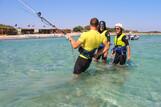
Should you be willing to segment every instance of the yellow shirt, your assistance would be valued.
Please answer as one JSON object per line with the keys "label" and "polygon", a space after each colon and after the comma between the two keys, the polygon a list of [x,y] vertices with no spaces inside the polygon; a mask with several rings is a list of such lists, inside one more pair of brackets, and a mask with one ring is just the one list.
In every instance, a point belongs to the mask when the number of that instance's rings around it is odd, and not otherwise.
{"label": "yellow shirt", "polygon": [[[105,41],[107,41],[106,37],[105,36],[101,36],[99,32],[95,30],[90,30],[90,31],[82,33],[79,39],[78,39],[82,44],[82,48],[88,51],[92,51],[94,49],[99,47],[99,45]],[[86,57],[80,54],[80,56],[86,59],[88,59]]]}

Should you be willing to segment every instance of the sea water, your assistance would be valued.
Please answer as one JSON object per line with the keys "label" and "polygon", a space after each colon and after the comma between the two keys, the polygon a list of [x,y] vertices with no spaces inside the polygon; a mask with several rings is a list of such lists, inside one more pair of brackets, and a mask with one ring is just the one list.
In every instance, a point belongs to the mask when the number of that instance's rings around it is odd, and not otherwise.
{"label": "sea water", "polygon": [[87,72],[81,74],[80,79],[74,79],[72,73],[75,61],[79,53],[75,50],[72,50],[71,46],[68,41],[64,38],[33,39],[23,40],[10,40],[0,41],[0,107],[161,107],[161,36],[145,36],[141,36],[140,40],[130,41],[131,49],[131,63],[124,66],[114,66],[110,64],[103,65],[100,60],[99,64],[94,62],[93,61]]}

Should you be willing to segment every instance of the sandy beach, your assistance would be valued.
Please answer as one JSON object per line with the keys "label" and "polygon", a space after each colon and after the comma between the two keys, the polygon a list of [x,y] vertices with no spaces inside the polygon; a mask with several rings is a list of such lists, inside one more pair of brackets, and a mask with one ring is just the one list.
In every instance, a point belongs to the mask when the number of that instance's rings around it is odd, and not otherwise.
{"label": "sandy beach", "polygon": [[[8,40],[21,39],[31,39],[44,38],[54,38],[61,37],[65,37],[65,35],[63,34],[26,34],[22,35],[0,35],[0,40]],[[81,34],[82,33],[70,33],[71,36],[77,36]]]}
{"label": "sandy beach", "polygon": [[[45,38],[54,38],[61,37],[65,37],[65,35],[61,34],[26,34],[22,35],[0,35],[0,40],[7,40],[22,39],[30,39]],[[152,35],[150,36],[155,35],[161,36],[161,33],[133,33],[133,34],[141,36],[143,35],[147,35],[149,36]],[[78,36],[82,33],[70,33],[71,36]],[[113,35],[112,36],[116,34],[113,32],[109,34]],[[124,33],[127,34],[129,33]]]}
{"label": "sandy beach", "polygon": [[[133,35],[137,35],[141,36],[146,35],[148,36],[157,35],[161,36],[161,33],[132,33]],[[112,35],[117,35],[113,32],[109,33]],[[123,33],[127,35],[130,33]]]}

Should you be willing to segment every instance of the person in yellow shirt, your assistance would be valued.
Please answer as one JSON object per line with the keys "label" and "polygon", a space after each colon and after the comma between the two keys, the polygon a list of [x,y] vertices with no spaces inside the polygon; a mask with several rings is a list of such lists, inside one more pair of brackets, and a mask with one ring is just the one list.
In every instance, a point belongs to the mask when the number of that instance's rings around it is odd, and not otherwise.
{"label": "person in yellow shirt", "polygon": [[77,41],[76,41],[69,35],[68,34],[68,38],[71,44],[74,49],[79,48],[80,55],[78,57],[75,63],[74,69],[73,73],[78,77],[78,75],[85,71],[86,71],[86,70],[90,65],[92,61],[92,57],[94,56],[96,50],[100,45],[102,42],[105,46],[105,47],[103,51],[104,52],[106,52],[107,48],[108,48],[106,43],[108,43],[105,41],[107,41],[106,37],[101,37],[99,31],[98,33],[97,28],[99,24],[99,22],[97,18],[92,18],[90,21],[90,30],[86,32],[83,32]]}

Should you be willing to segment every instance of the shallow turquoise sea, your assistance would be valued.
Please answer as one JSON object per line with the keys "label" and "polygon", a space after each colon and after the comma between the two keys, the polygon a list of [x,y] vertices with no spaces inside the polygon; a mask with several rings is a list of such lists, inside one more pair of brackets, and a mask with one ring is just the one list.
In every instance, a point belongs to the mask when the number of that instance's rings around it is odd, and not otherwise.
{"label": "shallow turquoise sea", "polygon": [[87,72],[83,73],[79,79],[73,79],[72,70],[73,72],[74,62],[78,55],[77,50],[73,50],[68,42],[65,38],[32,39],[24,40],[10,40],[0,41],[0,107],[161,107],[161,36],[154,36],[143,36],[138,40],[134,41],[130,41],[131,48],[132,54],[131,63],[124,66],[114,66],[110,64],[104,65],[101,62],[97,63],[93,62]]}

